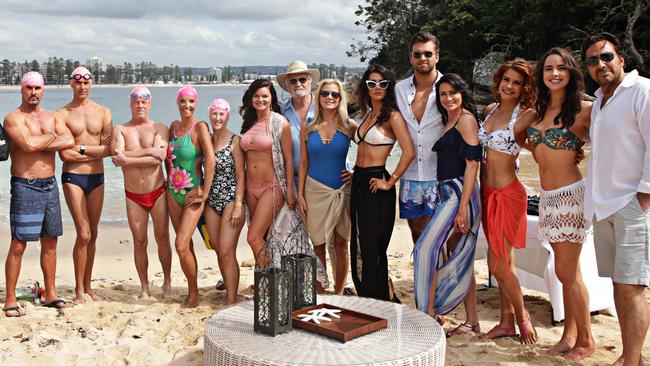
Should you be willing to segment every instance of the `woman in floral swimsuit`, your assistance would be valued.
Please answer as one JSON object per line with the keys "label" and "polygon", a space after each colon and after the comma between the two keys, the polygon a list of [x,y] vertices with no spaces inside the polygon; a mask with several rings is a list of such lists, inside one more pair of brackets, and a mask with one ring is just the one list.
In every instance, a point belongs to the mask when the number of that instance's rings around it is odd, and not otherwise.
{"label": "woman in floral swimsuit", "polygon": [[[204,210],[204,203],[208,196],[214,173],[215,159],[209,130],[206,122],[196,120],[194,114],[198,99],[198,92],[190,86],[183,86],[177,94],[177,103],[181,118],[171,123],[170,128],[170,137],[167,160],[168,179],[167,190],[171,194],[167,195],[168,211],[176,234],[175,245],[180,261],[182,269],[188,281],[188,294],[185,307],[198,307],[197,263],[191,239],[198,221]],[[203,162],[205,171],[202,172]]]}

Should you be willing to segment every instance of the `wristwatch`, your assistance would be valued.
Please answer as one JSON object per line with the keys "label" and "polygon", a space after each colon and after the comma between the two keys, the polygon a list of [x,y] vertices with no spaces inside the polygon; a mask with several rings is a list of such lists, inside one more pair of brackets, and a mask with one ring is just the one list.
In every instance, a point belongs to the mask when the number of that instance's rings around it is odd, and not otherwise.
{"label": "wristwatch", "polygon": [[86,151],[86,146],[84,144],[80,144],[79,147],[79,151],[81,155],[85,155]]}

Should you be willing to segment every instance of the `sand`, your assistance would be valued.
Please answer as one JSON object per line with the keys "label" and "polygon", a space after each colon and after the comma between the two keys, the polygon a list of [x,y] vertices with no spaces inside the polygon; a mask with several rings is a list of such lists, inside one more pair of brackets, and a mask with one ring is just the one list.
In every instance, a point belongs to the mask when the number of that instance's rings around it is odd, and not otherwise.
{"label": "sand", "polygon": [[[221,308],[225,293],[214,288],[219,275],[215,254],[200,245],[196,245],[199,267],[200,306],[195,309],[183,309],[182,305],[186,292],[186,283],[175,253],[172,267],[173,297],[162,299],[162,272],[155,253],[155,243],[149,244],[149,274],[154,297],[146,300],[137,300],[139,285],[132,257],[132,241],[128,227],[102,226],[100,230],[98,254],[95,264],[93,288],[105,300],[74,306],[61,313],[25,302],[20,303],[29,314],[20,318],[0,318],[0,365],[73,365],[77,364],[110,366],[125,365],[202,365],[204,327],[206,320]],[[525,290],[525,302],[533,317],[539,336],[539,344],[523,347],[514,339],[502,339],[494,341],[478,341],[473,333],[448,339],[446,365],[564,365],[569,363],[559,356],[546,354],[545,349],[558,340],[562,332],[562,326],[551,326],[550,302],[545,294]],[[413,274],[410,233],[404,221],[398,219],[389,250],[390,270],[401,300],[413,307],[412,287]],[[608,365],[618,357],[621,351],[620,335],[617,320],[609,315],[592,316],[592,328],[599,348],[583,365]],[[71,300],[74,296],[73,266],[71,255],[75,229],[66,227],[58,249],[57,287],[60,296]],[[491,288],[478,291],[479,313],[482,331],[488,331],[499,319],[499,301],[497,289]],[[240,238],[238,261],[243,263],[239,300],[252,299],[252,256],[245,241],[245,230]],[[24,286],[42,278],[38,260],[38,244],[32,243],[26,252],[18,286]],[[478,284],[487,283],[487,266],[485,261],[476,261]],[[448,326],[454,326],[465,320],[462,307],[449,314]],[[650,361],[650,339],[646,339],[643,355]],[[4,282],[0,282],[0,298],[4,301]],[[10,237],[6,231],[1,233],[3,238]]]}

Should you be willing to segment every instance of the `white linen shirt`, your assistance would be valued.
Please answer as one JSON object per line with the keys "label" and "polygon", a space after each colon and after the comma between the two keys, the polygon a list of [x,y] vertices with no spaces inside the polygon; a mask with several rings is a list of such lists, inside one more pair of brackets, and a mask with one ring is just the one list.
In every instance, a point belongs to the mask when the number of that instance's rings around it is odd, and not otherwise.
{"label": "white linen shirt", "polygon": [[[416,88],[413,75],[397,83],[395,88],[397,103],[399,109],[406,123],[410,135],[414,144],[415,156],[405,172],[401,177],[405,179],[417,181],[430,181],[437,180],[437,154],[432,151],[433,146],[440,137],[444,129],[442,122],[442,117],[436,106],[436,101],[435,82],[432,91],[429,96],[421,122],[418,122],[411,108],[411,104],[416,94]],[[438,71],[436,82],[442,77],[442,73]]]}
{"label": "white linen shirt", "polygon": [[627,75],[601,109],[603,94],[600,88],[595,93],[597,98],[592,107],[590,135],[592,145],[586,182],[585,203],[585,219],[592,220],[594,216],[599,221],[608,217],[626,206],[635,197],[637,192],[650,193],[650,79],[641,77],[635,69]]}

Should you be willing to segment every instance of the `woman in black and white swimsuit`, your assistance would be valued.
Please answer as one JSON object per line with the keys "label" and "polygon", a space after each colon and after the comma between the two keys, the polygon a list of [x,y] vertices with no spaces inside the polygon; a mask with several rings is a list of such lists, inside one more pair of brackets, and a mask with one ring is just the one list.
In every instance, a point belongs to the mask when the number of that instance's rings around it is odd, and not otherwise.
{"label": "woman in black and white swimsuit", "polygon": [[205,210],[206,223],[212,247],[217,254],[219,268],[222,275],[226,291],[225,305],[236,303],[239,280],[239,268],[236,256],[236,248],[240,233],[244,224],[244,208],[243,204],[244,194],[244,157],[239,145],[239,137],[226,128],[229,117],[230,107],[224,99],[215,99],[209,108],[209,116],[213,130],[212,142],[215,149],[215,155],[216,167]]}

